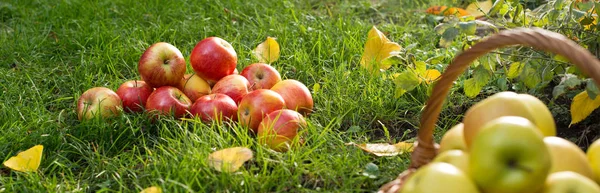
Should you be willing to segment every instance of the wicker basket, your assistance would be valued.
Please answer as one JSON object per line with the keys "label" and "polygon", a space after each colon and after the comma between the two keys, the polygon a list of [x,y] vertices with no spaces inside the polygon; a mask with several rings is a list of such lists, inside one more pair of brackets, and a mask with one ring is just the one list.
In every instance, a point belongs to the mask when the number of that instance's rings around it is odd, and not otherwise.
{"label": "wicker basket", "polygon": [[581,69],[584,73],[592,78],[596,83],[600,85],[600,61],[586,49],[580,46],[571,40],[560,34],[537,28],[521,28],[502,31],[487,38],[477,43],[467,50],[457,55],[441,76],[435,85],[432,93],[422,114],[418,133],[416,146],[411,156],[411,163],[408,169],[400,174],[396,180],[389,182],[381,187],[378,192],[384,193],[398,192],[401,188],[405,179],[413,173],[420,167],[430,162],[437,154],[439,145],[434,142],[433,137],[433,130],[446,97],[453,83],[468,67],[477,58],[495,49],[513,45],[520,45],[532,47],[536,49],[547,51],[567,57],[571,62]]}

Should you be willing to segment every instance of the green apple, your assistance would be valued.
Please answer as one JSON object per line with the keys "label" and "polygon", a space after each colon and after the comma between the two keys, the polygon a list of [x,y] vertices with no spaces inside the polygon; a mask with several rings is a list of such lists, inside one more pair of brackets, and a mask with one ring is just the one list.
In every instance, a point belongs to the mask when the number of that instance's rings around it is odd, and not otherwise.
{"label": "green apple", "polygon": [[525,118],[514,116],[504,116],[492,120],[484,125],[474,139],[473,143],[470,150],[469,171],[471,176],[482,191],[488,193],[511,193],[534,192],[538,191],[542,187],[551,167],[551,161],[550,154],[543,140],[543,136],[541,132],[532,122]]}
{"label": "green apple", "polygon": [[595,178],[592,168],[590,164],[584,151],[580,149],[577,145],[572,142],[562,138],[558,137],[550,136],[552,137],[545,137],[544,142],[548,148],[552,159],[552,166],[549,173],[553,173],[563,171],[572,171],[580,174],[594,180]]}
{"label": "green apple", "polygon": [[574,172],[568,171],[564,171],[560,172],[557,172],[550,175],[547,178],[543,189],[540,193],[600,193],[600,186],[590,179],[580,174]]}
{"label": "green apple", "polygon": [[455,149],[460,150],[467,150],[466,145],[464,139],[463,131],[464,125],[463,123],[459,123],[447,131],[443,136],[440,142],[439,154],[446,151]]}
{"label": "green apple", "polygon": [[507,91],[497,93],[481,101],[469,108],[465,114],[463,121],[464,125],[464,137],[467,148],[470,148],[473,140],[483,125],[492,120],[504,116],[518,116],[526,118],[537,126],[544,136],[554,136],[556,133],[556,129],[552,115],[544,103],[535,97],[527,94],[519,94]]}
{"label": "green apple", "polygon": [[455,166],[462,171],[466,173],[468,173],[469,163],[469,157],[468,153],[462,150],[458,150],[454,149],[456,150],[449,150],[441,153],[436,156],[432,161],[433,162],[442,162],[451,164]]}
{"label": "green apple", "polygon": [[456,167],[450,164],[441,162],[435,162],[424,166],[417,170],[413,175],[408,178],[400,192],[403,193],[471,193],[477,193],[479,192],[474,182],[468,176],[468,175]]}
{"label": "green apple", "polygon": [[600,183],[600,140],[596,140],[589,146],[586,154],[589,162],[591,166],[596,178],[594,180],[598,183]]}

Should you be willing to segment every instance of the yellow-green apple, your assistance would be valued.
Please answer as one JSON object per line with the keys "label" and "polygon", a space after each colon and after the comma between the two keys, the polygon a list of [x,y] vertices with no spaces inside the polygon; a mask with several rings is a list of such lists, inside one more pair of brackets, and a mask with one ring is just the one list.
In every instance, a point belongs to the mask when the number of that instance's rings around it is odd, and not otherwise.
{"label": "yellow-green apple", "polygon": [[259,125],[263,118],[265,116],[274,111],[284,108],[285,104],[284,99],[277,93],[271,90],[265,89],[259,89],[250,92],[242,98],[239,104],[238,109],[238,119],[241,125],[247,127],[255,133],[257,132]]}
{"label": "yellow-green apple", "polygon": [[587,157],[590,164],[594,173],[596,178],[594,180],[598,183],[600,183],[600,140],[596,140],[588,147],[587,152]]}
{"label": "yellow-green apple", "polygon": [[281,109],[272,112],[265,116],[260,123],[258,128],[257,137],[259,143],[264,144],[275,151],[284,152],[288,150],[299,142],[300,142],[299,130],[306,127],[306,122],[303,116],[297,112],[292,110],[286,109]]}
{"label": "yellow-green apple", "polygon": [[194,74],[186,74],[181,80],[181,81],[178,87],[192,102],[196,101],[199,98],[206,95],[210,94],[211,90],[211,86],[205,80]]}
{"label": "yellow-green apple", "polygon": [[426,165],[420,168],[406,180],[400,192],[403,193],[478,193],[479,191],[473,181],[467,174],[451,164],[440,162],[435,162]]}
{"label": "yellow-green apple", "polygon": [[77,110],[78,120],[87,120],[92,119],[97,117],[104,118],[113,117],[119,115],[122,109],[122,102],[119,96],[115,92],[108,88],[102,87],[95,87],[85,91],[78,99]]}
{"label": "yellow-green apple", "polygon": [[279,72],[273,67],[267,64],[263,63],[253,63],[243,69],[240,75],[244,76],[249,82],[251,86],[249,90],[264,89],[269,89],[282,80]]}
{"label": "yellow-green apple", "polygon": [[238,109],[237,105],[233,99],[228,96],[224,94],[217,93],[203,96],[197,99],[193,104],[190,109],[190,113],[192,116],[199,117],[203,122],[208,123],[214,120],[221,121],[225,118],[226,120],[237,121],[237,113]]}
{"label": "yellow-green apple", "polygon": [[153,88],[157,88],[163,86],[178,86],[186,71],[186,62],[179,49],[169,43],[163,42],[158,42],[147,48],[140,58],[138,65],[138,71],[144,81]]}
{"label": "yellow-green apple", "polygon": [[181,91],[175,87],[169,86],[163,86],[156,89],[149,97],[146,104],[146,110],[156,115],[172,115],[177,118],[180,118],[185,116],[189,108],[192,103],[190,99]]}
{"label": "yellow-green apple", "polygon": [[464,125],[463,123],[458,123],[460,124],[455,125],[444,134],[440,142],[440,146],[439,153],[445,152],[445,151],[457,149],[458,150],[467,150],[466,147],[463,135],[463,131]]}
{"label": "yellow-green apple", "polygon": [[132,80],[124,82],[120,85],[116,92],[119,97],[121,98],[123,107],[125,111],[130,113],[137,112],[143,112],[147,100],[149,96],[153,91],[154,89],[143,81],[139,80]]}
{"label": "yellow-green apple", "polygon": [[546,180],[543,190],[539,193],[600,193],[600,186],[590,179],[578,173],[569,171],[563,171],[550,174]]}
{"label": "yellow-green apple", "polygon": [[535,192],[541,189],[551,167],[551,157],[548,149],[544,143],[542,133],[532,122],[525,118],[516,116],[503,116],[492,120],[485,124],[474,139],[469,154],[469,171],[471,177],[482,191],[488,193],[512,193]]}
{"label": "yellow-green apple", "polygon": [[468,174],[469,162],[469,157],[468,153],[462,150],[454,149],[440,153],[431,161],[434,162],[442,162],[451,164],[455,166],[462,171]]}
{"label": "yellow-green apple", "polygon": [[236,68],[237,62],[237,54],[231,44],[219,37],[209,37],[198,42],[192,51],[190,57],[191,66],[198,75],[208,82],[217,82],[222,78],[233,73]]}
{"label": "yellow-green apple", "polygon": [[580,174],[594,180],[595,178],[592,168],[588,160],[585,152],[572,142],[562,138],[553,136],[549,136],[544,138],[544,142],[550,151],[550,153],[552,160],[552,166],[550,172],[551,173],[563,171],[572,171]]}
{"label": "yellow-green apple", "polygon": [[279,82],[270,89],[276,92],[282,96],[285,102],[286,108],[290,109],[295,110],[304,115],[307,116],[312,112],[313,106],[313,99],[311,94],[307,87],[302,83],[296,80],[291,79],[287,79]]}
{"label": "yellow-green apple", "polygon": [[555,124],[552,115],[546,106],[537,98],[527,94],[518,94],[514,92],[505,91],[497,93],[477,103],[468,109],[462,122],[464,123],[464,137],[467,148],[470,148],[472,142],[477,133],[485,123],[502,116],[518,116],[526,118],[535,124],[544,136],[554,136],[556,132]]}
{"label": "yellow-green apple", "polygon": [[214,85],[212,89],[212,93],[219,93],[227,95],[233,99],[238,105],[241,99],[247,94],[248,94],[250,85],[248,81],[244,76],[232,74],[225,77],[220,80]]}

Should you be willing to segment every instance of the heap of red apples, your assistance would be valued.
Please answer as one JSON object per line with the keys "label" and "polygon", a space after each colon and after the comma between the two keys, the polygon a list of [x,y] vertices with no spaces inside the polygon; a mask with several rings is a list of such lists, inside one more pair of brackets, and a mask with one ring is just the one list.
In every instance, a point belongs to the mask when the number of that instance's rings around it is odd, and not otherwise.
{"label": "heap of red apples", "polygon": [[237,55],[230,43],[218,37],[210,37],[200,41],[191,52],[190,61],[194,73],[186,74],[186,62],[181,52],[173,45],[163,42],[155,43],[145,50],[138,63],[138,70],[142,80],[130,80],[122,83],[116,92],[104,87],[98,87],[90,89],[83,93],[78,101],[77,110],[78,118],[82,120],[111,117],[119,115],[122,110],[128,113],[148,112],[153,119],[162,116],[172,116],[176,118],[191,117],[196,117],[205,123],[221,123],[225,121],[238,121],[240,125],[257,134],[260,142],[278,151],[287,151],[293,142],[301,141],[298,131],[307,124],[303,117],[312,113],[313,105],[313,100],[310,92],[304,84],[292,79],[282,80],[280,74],[274,67],[264,63],[254,63],[247,66],[239,74],[236,68],[237,64]]}

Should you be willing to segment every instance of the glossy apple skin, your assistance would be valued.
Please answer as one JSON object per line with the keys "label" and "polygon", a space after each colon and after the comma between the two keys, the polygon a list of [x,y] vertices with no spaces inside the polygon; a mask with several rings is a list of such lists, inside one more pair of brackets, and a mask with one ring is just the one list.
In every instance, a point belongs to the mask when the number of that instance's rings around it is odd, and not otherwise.
{"label": "glossy apple skin", "polygon": [[590,179],[578,173],[569,171],[563,171],[550,174],[546,180],[545,185],[543,189],[540,193],[600,193],[600,186]]}
{"label": "glossy apple skin", "polygon": [[467,174],[454,166],[450,164],[441,162],[435,162],[424,166],[419,169],[406,180],[403,187],[400,192],[403,193],[479,193],[479,191],[474,183]]}
{"label": "glossy apple skin", "polygon": [[447,131],[443,136],[440,142],[440,146],[439,153],[441,153],[450,150],[461,150],[465,151],[467,150],[466,145],[464,139],[464,133],[463,128],[464,130],[464,125],[463,123],[459,123]]}
{"label": "glossy apple skin", "polygon": [[238,119],[241,125],[247,127],[255,133],[257,132],[259,125],[263,118],[263,117],[272,112],[284,108],[285,104],[284,99],[277,93],[271,90],[265,89],[260,89],[252,91],[242,98],[238,107]]}
{"label": "glossy apple skin", "polygon": [[224,94],[217,93],[203,96],[194,102],[190,109],[190,114],[195,117],[199,117],[204,123],[209,123],[215,120],[222,121],[218,118],[223,118],[226,120],[237,121],[237,113],[238,109],[237,105],[233,99],[228,96]]}
{"label": "glossy apple skin", "polygon": [[95,87],[85,91],[78,100],[77,107],[77,114],[79,120],[87,120],[92,119],[96,117],[106,118],[113,117],[119,115],[122,108],[122,102],[119,96],[115,92],[110,89],[103,87]]}
{"label": "glossy apple skin", "polygon": [[516,116],[504,116],[492,120],[484,125],[475,138],[469,152],[469,172],[471,177],[482,191],[488,193],[511,193],[536,192],[541,189],[550,170],[552,164],[550,154],[548,149],[544,143],[542,133],[532,122],[525,118]]}
{"label": "glossy apple skin", "polygon": [[208,82],[198,76],[194,74],[186,74],[181,80],[181,81],[178,87],[192,102],[196,101],[199,98],[203,96],[207,95],[211,93],[211,87]]}
{"label": "glossy apple skin", "polygon": [[279,72],[273,67],[267,64],[261,63],[253,63],[243,69],[240,75],[244,76],[248,80],[250,84],[250,90],[263,89],[269,89],[282,80]]}
{"label": "glossy apple skin", "polygon": [[233,47],[226,41],[218,37],[209,37],[198,42],[192,51],[190,57],[191,66],[198,76],[209,82],[218,82],[222,78],[233,73],[236,68],[237,62],[237,55]]}
{"label": "glossy apple skin", "polygon": [[125,112],[132,113],[136,113],[143,112],[147,100],[150,95],[154,90],[154,89],[143,81],[139,80],[131,80],[127,81],[120,85],[116,92],[119,97],[121,98],[123,107]]}
{"label": "glossy apple skin", "polygon": [[270,89],[276,92],[282,96],[285,102],[286,108],[290,109],[295,110],[304,115],[304,116],[308,116],[312,112],[314,103],[313,104],[313,99],[311,94],[308,88],[302,83],[296,80],[291,79],[287,79],[279,82]]}
{"label": "glossy apple skin", "polygon": [[595,175],[595,179],[594,180],[598,183],[600,183],[600,140],[595,140],[588,148],[586,154],[589,162]]}
{"label": "glossy apple skin", "polygon": [[186,62],[179,49],[169,43],[163,42],[158,42],[147,48],[140,58],[138,65],[138,71],[144,81],[153,88],[157,88],[163,86],[178,86],[186,71]]}
{"label": "glossy apple skin", "polygon": [[550,151],[551,159],[552,157],[552,166],[550,170],[550,173],[565,171],[570,171],[578,173],[589,178],[593,180],[595,179],[595,175],[586,155],[586,153],[578,146],[574,143],[566,139],[554,136],[549,136],[544,138],[544,142]]}
{"label": "glossy apple skin", "polygon": [[227,95],[233,99],[236,103],[237,104],[239,104],[241,100],[249,91],[249,87],[250,85],[246,78],[240,75],[238,75],[233,74],[225,77],[220,80],[214,85],[212,89],[212,93],[219,93]]}
{"label": "glossy apple skin", "polygon": [[191,100],[181,91],[175,87],[169,86],[164,86],[156,89],[149,97],[146,104],[146,110],[154,114],[168,115],[172,115],[177,118],[181,118],[185,116],[189,108],[192,104]]}
{"label": "glossy apple skin", "polygon": [[300,139],[295,140],[298,135],[299,130],[306,127],[306,122],[303,116],[299,113],[295,111],[287,109],[280,109],[272,112],[265,116],[260,123],[258,129],[257,136],[259,143],[267,145],[270,148],[276,151],[283,152],[288,151],[290,147],[294,147],[293,141],[300,142]]}

